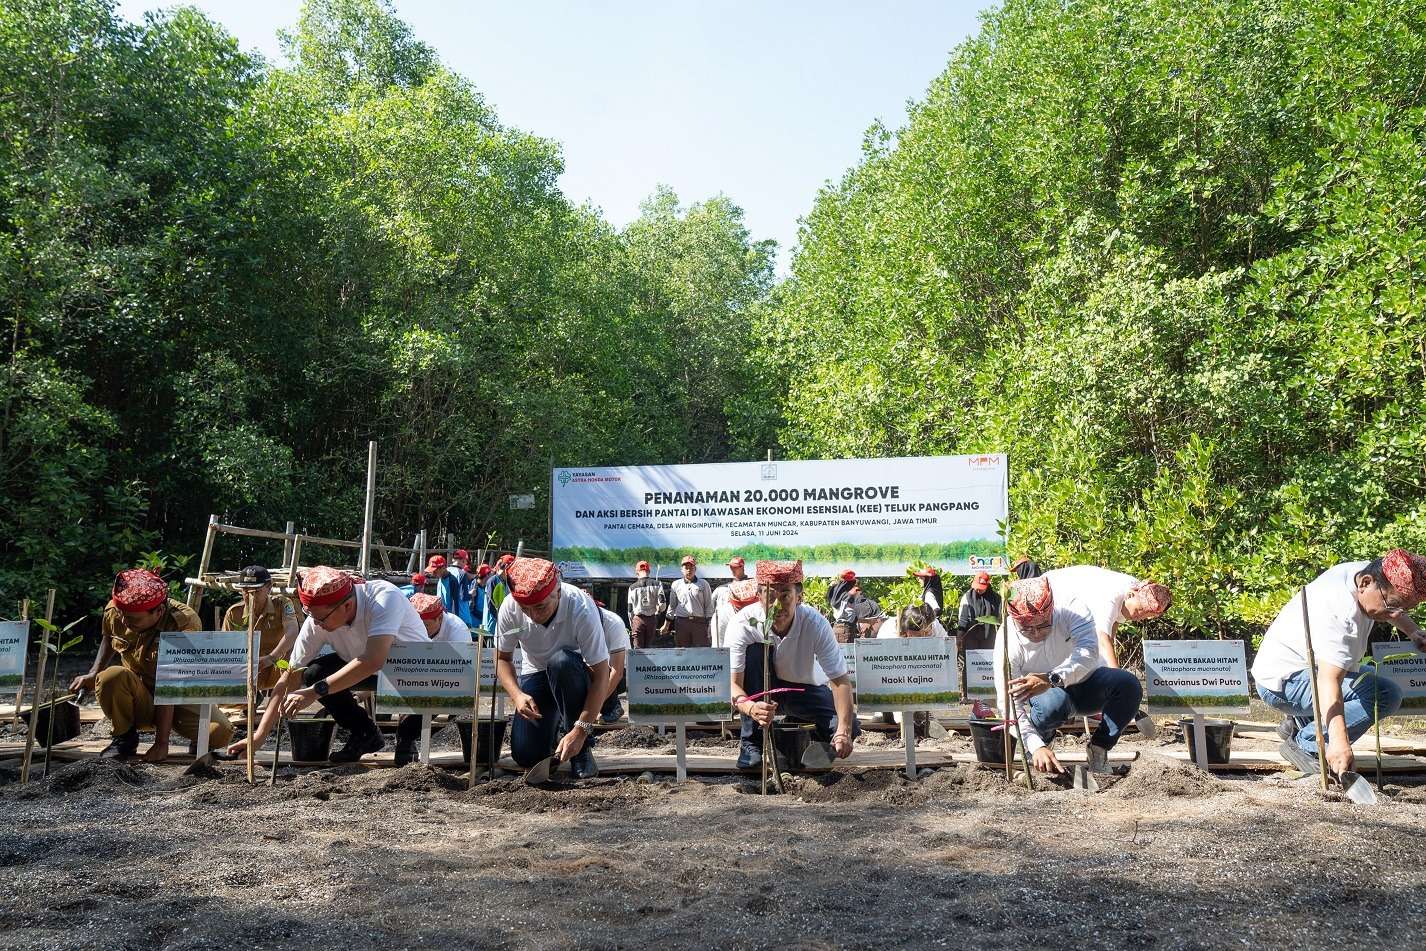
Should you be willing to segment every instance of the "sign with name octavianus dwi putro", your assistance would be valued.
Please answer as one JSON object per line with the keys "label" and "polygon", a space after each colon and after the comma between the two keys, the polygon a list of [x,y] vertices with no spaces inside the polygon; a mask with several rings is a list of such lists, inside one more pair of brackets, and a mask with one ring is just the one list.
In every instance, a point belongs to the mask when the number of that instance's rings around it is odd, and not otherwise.
{"label": "sign with name octavianus dwi putro", "polygon": [[1155,714],[1217,715],[1249,712],[1249,699],[1244,642],[1240,640],[1145,640],[1143,648],[1148,709]]}
{"label": "sign with name octavianus dwi putro", "polygon": [[801,559],[808,576],[832,576],[850,567],[865,576],[903,576],[906,565],[921,559],[950,573],[1005,572],[1008,562],[998,526],[1007,516],[1007,458],[997,455],[553,469],[551,483],[552,556],[568,576],[633,578],[636,563],[647,560],[663,578],[679,577],[681,558],[692,554],[705,578],[731,577],[726,562],[736,554],[751,562],[762,559]]}

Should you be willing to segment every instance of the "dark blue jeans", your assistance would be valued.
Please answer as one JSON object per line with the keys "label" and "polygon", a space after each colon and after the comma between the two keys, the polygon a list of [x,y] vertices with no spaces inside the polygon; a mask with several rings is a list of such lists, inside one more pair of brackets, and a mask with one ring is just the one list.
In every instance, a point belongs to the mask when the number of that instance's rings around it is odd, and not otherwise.
{"label": "dark blue jeans", "polygon": [[[814,723],[813,734],[819,742],[830,743],[837,728],[837,716],[832,692],[827,685],[811,685],[784,681],[777,676],[775,668],[770,665],[772,688],[786,687],[801,688],[803,692],[779,694],[769,698],[778,704],[778,712],[794,719]],[[754,644],[747,647],[745,668],[743,672],[743,687],[749,695],[764,691],[762,657],[764,645]],[[750,716],[742,715],[740,742],[745,750],[750,747],[760,754],[762,747],[762,729]],[[852,717],[852,732],[854,737],[862,733],[858,721]]]}
{"label": "dark blue jeans", "polygon": [[1031,724],[1039,735],[1048,742],[1055,729],[1072,717],[1102,712],[1102,721],[1089,739],[1093,744],[1107,750],[1113,748],[1125,727],[1134,720],[1142,697],[1142,686],[1136,676],[1122,669],[1099,667],[1083,681],[1065,688],[1054,687],[1030,699],[1027,712]]}
{"label": "dark blue jeans", "polygon": [[[551,755],[558,740],[574,726],[584,706],[591,683],[589,669],[578,652],[567,648],[552,656],[545,671],[522,675],[520,679],[521,690],[533,698],[541,714],[541,720],[531,722],[517,715],[513,719],[511,730],[511,754],[516,764],[527,768]],[[586,738],[584,750],[593,749],[593,736]]]}
{"label": "dark blue jeans", "polygon": [[[1363,678],[1359,671],[1350,671],[1344,676],[1342,686],[1343,712],[1348,739],[1353,742],[1366,734],[1375,724],[1377,711],[1382,718],[1395,714],[1402,703],[1402,692],[1395,683],[1373,673],[1367,673]],[[1295,740],[1297,747],[1315,756],[1317,752],[1316,733],[1312,710],[1311,678],[1308,670],[1304,669],[1288,676],[1281,691],[1274,691],[1258,683],[1257,691],[1267,705],[1295,719],[1297,728]]]}

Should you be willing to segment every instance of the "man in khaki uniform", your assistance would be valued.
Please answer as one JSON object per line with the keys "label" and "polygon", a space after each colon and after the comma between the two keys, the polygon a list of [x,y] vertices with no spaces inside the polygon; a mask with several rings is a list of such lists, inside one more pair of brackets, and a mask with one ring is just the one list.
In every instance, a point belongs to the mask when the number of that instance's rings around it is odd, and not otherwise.
{"label": "man in khaki uniform", "polygon": [[245,567],[235,585],[243,594],[243,600],[231,606],[222,618],[222,629],[226,631],[246,631],[248,623],[247,603],[251,602],[256,621],[253,628],[260,634],[257,688],[261,690],[271,690],[281,672],[275,667],[276,661],[286,658],[298,634],[298,625],[294,609],[286,599],[271,597],[272,583],[269,569],[259,565]]}
{"label": "man in khaki uniform", "polygon": [[[72,680],[70,690],[94,690],[101,708],[112,724],[113,740],[100,755],[107,758],[128,757],[136,754],[141,730],[154,730],[156,740],[142,758],[149,762],[161,762],[168,756],[171,731],[191,739],[197,737],[199,706],[155,705],[153,697],[161,632],[188,632],[202,629],[197,614],[181,602],[169,597],[166,583],[152,571],[136,567],[117,574],[109,601],[103,614],[99,652],[89,672]],[[227,745],[234,731],[223,712],[212,706],[209,728],[210,749]],[[109,666],[117,655],[121,666]]]}

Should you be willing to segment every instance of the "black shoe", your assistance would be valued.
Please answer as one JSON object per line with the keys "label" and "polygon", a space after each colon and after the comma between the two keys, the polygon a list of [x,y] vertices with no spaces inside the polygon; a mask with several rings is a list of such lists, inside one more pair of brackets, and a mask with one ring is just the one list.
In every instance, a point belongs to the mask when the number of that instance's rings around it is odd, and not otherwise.
{"label": "black shoe", "polygon": [[385,741],[379,729],[373,727],[366,732],[360,733],[352,733],[344,746],[340,749],[330,754],[329,761],[333,763],[343,763],[356,762],[364,754],[380,752],[385,746]]}
{"label": "black shoe", "polygon": [[400,767],[408,765],[416,758],[415,740],[410,740],[403,738],[398,738],[395,748],[395,766]]}
{"label": "black shoe", "polygon": [[1313,754],[1301,749],[1295,742],[1285,742],[1279,745],[1279,753],[1299,772],[1307,776],[1314,775],[1319,772],[1319,763],[1317,757]]}
{"label": "black shoe", "polygon": [[1282,741],[1289,743],[1295,743],[1296,736],[1300,729],[1297,719],[1291,716],[1285,716],[1280,721],[1277,727],[1277,734]]}
{"label": "black shoe", "polygon": [[100,758],[107,759],[124,759],[136,756],[140,738],[137,730],[131,728],[127,733],[115,735],[107,746],[100,754]]}
{"label": "black shoe", "polygon": [[598,775],[598,767],[591,750],[585,747],[571,759],[570,765],[573,776],[576,780],[592,779]]}
{"label": "black shoe", "polygon": [[760,749],[748,743],[742,743],[740,750],[740,754],[737,760],[737,769],[745,771],[760,771],[762,766],[762,754]]}

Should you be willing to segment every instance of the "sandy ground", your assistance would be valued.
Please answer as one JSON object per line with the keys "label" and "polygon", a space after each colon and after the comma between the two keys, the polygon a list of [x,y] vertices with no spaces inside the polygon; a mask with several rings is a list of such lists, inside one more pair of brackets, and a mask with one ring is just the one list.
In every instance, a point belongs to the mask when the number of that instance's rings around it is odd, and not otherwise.
{"label": "sandy ground", "polygon": [[[248,787],[234,763],[205,778],[182,777],[179,768],[92,761],[66,765],[31,787],[0,786],[6,825],[0,849],[0,948],[409,947],[814,949],[847,947],[1333,948],[1363,940],[1380,947],[1419,945],[1416,909],[1426,897],[1426,789],[1387,787],[1392,796],[1380,807],[1357,807],[1280,776],[1223,780],[1153,754],[1160,741],[1133,741],[1144,754],[1128,775],[1099,793],[1010,789],[996,772],[963,767],[932,771],[914,783],[890,769],[793,778],[788,796],[760,797],[751,783],[732,777],[686,783],[603,777],[578,787],[535,789],[507,777],[466,790],[464,777],[428,768],[283,770],[277,788]],[[604,744],[662,748],[664,740],[639,731],[608,736]]]}

